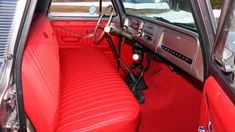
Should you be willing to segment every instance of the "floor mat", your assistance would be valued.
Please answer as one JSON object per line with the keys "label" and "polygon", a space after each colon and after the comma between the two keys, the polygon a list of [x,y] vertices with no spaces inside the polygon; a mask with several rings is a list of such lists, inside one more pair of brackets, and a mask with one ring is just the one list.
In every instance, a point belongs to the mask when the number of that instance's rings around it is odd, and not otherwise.
{"label": "floor mat", "polygon": [[[188,76],[184,77],[183,75],[173,71],[169,69],[167,65],[157,60],[151,62],[151,68],[146,72],[145,77],[146,82],[150,88],[144,91],[145,99],[145,103],[141,105],[142,117],[141,122],[139,128],[139,132],[193,132],[197,131],[198,124],[199,120],[200,109],[201,93],[201,89],[200,91],[201,86],[197,86],[193,84],[193,81],[186,80],[186,78],[192,78]],[[130,47],[125,47],[125,51],[123,53],[123,59],[125,63],[130,64],[131,58],[131,51]],[[110,61],[116,68],[116,63],[112,54],[112,52],[104,52]],[[120,75],[122,76],[125,75],[121,69]]]}
{"label": "floor mat", "polygon": [[144,91],[145,97],[145,103],[141,106],[142,114],[142,120],[140,125],[139,132],[157,132],[155,131],[162,132],[190,132],[197,131],[197,127],[199,120],[200,107],[201,93],[197,88],[176,72],[172,72],[165,63],[153,62],[149,71],[145,74],[145,78],[149,88],[148,90]]}

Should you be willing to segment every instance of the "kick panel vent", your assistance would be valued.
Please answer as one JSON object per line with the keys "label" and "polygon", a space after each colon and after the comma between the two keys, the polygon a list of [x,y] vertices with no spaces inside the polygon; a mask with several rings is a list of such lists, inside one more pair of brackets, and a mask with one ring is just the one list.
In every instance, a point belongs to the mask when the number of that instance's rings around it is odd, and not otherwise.
{"label": "kick panel vent", "polygon": [[12,29],[14,24],[15,23],[13,23],[16,10],[17,6],[18,0],[1,0],[0,3],[0,58],[1,60],[5,59],[6,55],[6,53],[7,47],[10,42]]}

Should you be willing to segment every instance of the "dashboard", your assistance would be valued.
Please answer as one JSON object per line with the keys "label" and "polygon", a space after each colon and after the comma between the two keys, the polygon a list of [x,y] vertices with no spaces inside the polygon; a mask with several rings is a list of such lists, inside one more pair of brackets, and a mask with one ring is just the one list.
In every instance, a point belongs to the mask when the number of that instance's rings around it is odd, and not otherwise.
{"label": "dashboard", "polygon": [[144,20],[134,17],[126,17],[124,20],[124,24],[125,30],[126,30],[135,36],[139,43],[146,47],[150,49],[167,60],[171,62],[185,71],[199,80],[202,81],[204,80],[204,68],[203,64],[202,51],[198,37],[198,34],[196,33],[173,25],[167,24],[160,22],[153,22],[148,20]]}

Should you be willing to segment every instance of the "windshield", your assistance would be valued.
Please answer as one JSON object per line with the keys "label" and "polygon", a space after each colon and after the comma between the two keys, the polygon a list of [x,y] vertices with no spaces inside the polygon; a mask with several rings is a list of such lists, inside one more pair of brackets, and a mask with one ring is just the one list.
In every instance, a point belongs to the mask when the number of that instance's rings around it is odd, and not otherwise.
{"label": "windshield", "polygon": [[188,29],[196,31],[196,28],[193,16],[191,10],[190,1],[188,0],[123,0],[123,3],[126,10],[127,14],[131,14],[146,17],[151,18],[155,20],[161,21],[166,23],[171,24],[182,27]]}

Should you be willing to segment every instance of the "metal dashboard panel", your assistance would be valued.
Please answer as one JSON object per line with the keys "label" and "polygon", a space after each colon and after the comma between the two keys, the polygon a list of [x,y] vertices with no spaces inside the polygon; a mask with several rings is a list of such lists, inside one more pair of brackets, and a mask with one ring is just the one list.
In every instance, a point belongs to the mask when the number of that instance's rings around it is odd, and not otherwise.
{"label": "metal dashboard panel", "polygon": [[[198,38],[195,36],[191,36],[187,35],[177,32],[165,29],[160,34],[160,38],[156,48],[156,52],[163,57],[169,61],[173,63],[187,72],[201,81],[205,80],[204,79],[204,74],[203,76],[204,71],[201,47]],[[165,50],[164,47],[168,47]]]}
{"label": "metal dashboard panel", "polygon": [[[124,20],[124,24],[127,28],[128,31],[134,34],[136,34],[140,33],[139,37],[144,43],[141,44],[147,47],[167,60],[171,62],[185,71],[199,80],[202,81],[204,80],[204,68],[203,64],[202,51],[198,37],[199,36],[195,33],[172,25],[161,23],[163,22],[154,22],[133,17],[126,17]],[[134,23],[139,22],[139,27],[135,29],[133,29],[131,24],[134,22],[131,21],[135,21]]]}

